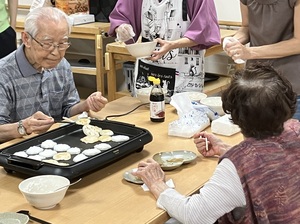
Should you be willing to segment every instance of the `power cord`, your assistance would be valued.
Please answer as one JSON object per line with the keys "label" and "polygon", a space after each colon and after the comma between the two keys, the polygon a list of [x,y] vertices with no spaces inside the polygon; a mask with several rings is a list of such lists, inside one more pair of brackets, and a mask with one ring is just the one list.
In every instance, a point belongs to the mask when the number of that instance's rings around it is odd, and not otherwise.
{"label": "power cord", "polygon": [[127,112],[122,114],[110,115],[106,116],[105,119],[106,120],[108,120],[108,118],[117,117],[119,117],[127,115],[138,109],[140,107],[145,105],[149,105],[149,103],[145,103],[138,105],[138,106],[131,110]]}

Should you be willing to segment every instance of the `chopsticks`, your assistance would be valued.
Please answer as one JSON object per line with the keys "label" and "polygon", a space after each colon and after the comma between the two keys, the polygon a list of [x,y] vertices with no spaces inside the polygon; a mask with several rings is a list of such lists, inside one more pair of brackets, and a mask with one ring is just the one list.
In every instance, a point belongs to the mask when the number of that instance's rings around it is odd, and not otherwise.
{"label": "chopsticks", "polygon": [[28,216],[30,220],[37,222],[41,224],[51,224],[51,223],[35,217],[30,215],[30,212],[27,210],[21,210],[16,213],[24,214]]}
{"label": "chopsticks", "polygon": [[64,116],[62,120],[55,120],[55,123],[73,123],[71,124],[76,123],[75,121],[69,118],[65,117]]}
{"label": "chopsticks", "polygon": [[[205,150],[208,151],[209,151],[208,146],[208,141],[206,137],[204,138],[205,140]],[[200,138],[203,138],[201,135]]]}
{"label": "chopsticks", "polygon": [[75,121],[67,117],[61,117],[64,119],[62,121],[71,123],[75,123]]}

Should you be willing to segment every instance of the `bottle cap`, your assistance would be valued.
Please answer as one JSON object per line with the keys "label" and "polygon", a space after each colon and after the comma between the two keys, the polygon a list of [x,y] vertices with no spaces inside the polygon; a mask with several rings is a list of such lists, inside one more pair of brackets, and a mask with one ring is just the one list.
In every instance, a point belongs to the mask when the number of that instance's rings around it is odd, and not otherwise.
{"label": "bottle cap", "polygon": [[158,78],[156,78],[152,76],[148,76],[148,80],[152,82],[153,82],[154,85],[159,85],[160,83],[160,79]]}

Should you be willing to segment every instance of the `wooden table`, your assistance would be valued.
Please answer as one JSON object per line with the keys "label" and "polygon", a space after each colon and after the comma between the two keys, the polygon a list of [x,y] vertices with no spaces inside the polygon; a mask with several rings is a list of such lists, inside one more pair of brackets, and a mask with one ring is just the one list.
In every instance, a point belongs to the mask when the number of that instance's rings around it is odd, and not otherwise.
{"label": "wooden table", "polygon": [[[75,73],[89,75],[96,75],[96,83],[97,91],[104,92],[104,88],[105,84],[104,77],[105,72],[104,63],[104,52],[105,50],[103,46],[103,38],[106,38],[110,25],[110,23],[93,22],[95,23],[91,23],[73,26],[71,32],[70,37],[78,39],[91,40],[95,41],[95,59],[96,67],[82,67],[72,66],[72,72]],[[24,31],[24,19],[18,18],[16,25],[16,32],[20,32]]]}
{"label": "wooden table", "polygon": [[[116,66],[119,61],[135,61],[136,59],[135,57],[131,56],[125,47],[125,45],[117,42],[113,42],[106,45],[105,61],[105,67],[107,71],[108,98],[110,101],[118,98],[128,94],[128,92],[118,92],[117,89]],[[204,93],[209,94],[207,95],[213,94],[219,92],[223,89],[226,88],[230,80],[231,79],[227,77],[223,77],[215,83],[211,82],[207,83],[204,87]],[[222,52],[223,50],[222,45],[216,45],[206,50],[205,57]],[[232,36],[236,33],[236,30],[220,29],[221,37],[222,42],[225,37]],[[209,90],[207,92],[206,86]],[[213,87],[213,91],[211,91],[212,89]]]}
{"label": "wooden table", "polygon": [[[171,106],[167,104],[166,113],[166,120],[162,123],[154,123],[149,120],[149,108],[144,106],[128,115],[113,119],[120,121],[135,124],[136,126],[148,129],[153,135],[153,141],[145,146],[142,152],[132,154],[110,165],[84,177],[79,183],[70,187],[65,197],[61,203],[54,208],[49,210],[38,210],[28,204],[18,189],[18,184],[25,178],[21,175],[15,174],[8,174],[0,167],[0,196],[1,200],[0,207],[0,212],[15,212],[22,209],[29,210],[32,215],[56,224],[80,223],[91,224],[99,223],[112,224],[137,224],[152,223],[162,224],[169,218],[166,212],[156,208],[156,201],[150,192],[144,192],[140,186],[126,181],[122,178],[124,172],[136,167],[139,161],[144,160],[159,152],[185,149],[197,153],[198,157],[193,163],[185,165],[172,171],[167,171],[167,179],[172,178],[178,191],[185,195],[189,195],[197,191],[210,177],[213,173],[217,164],[218,158],[203,158],[197,151],[192,139],[167,136],[168,124],[172,121],[177,119],[177,115],[175,109]],[[128,97],[124,97],[109,103],[100,113],[91,113],[91,116],[103,118],[108,115],[125,113],[139,105],[140,103],[136,98]],[[234,144],[242,140],[241,134],[237,134],[231,137],[220,137],[229,144]],[[0,145],[0,149],[4,147],[21,140],[22,139],[15,139],[17,140]]]}

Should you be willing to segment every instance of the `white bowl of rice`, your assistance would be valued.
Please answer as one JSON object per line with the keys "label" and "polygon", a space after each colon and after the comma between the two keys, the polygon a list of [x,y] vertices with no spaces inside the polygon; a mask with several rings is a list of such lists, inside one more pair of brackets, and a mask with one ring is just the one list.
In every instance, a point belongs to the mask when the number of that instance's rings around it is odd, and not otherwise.
{"label": "white bowl of rice", "polygon": [[[56,175],[40,175],[38,176],[31,177],[22,181],[19,185],[19,189],[28,202],[33,206],[39,209],[49,209],[54,207],[61,202],[65,195],[67,190],[70,183],[69,179],[62,176]],[[59,188],[64,186],[65,187],[56,191]]]}

